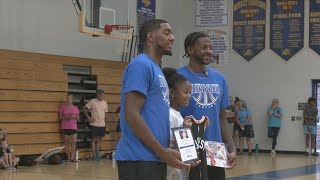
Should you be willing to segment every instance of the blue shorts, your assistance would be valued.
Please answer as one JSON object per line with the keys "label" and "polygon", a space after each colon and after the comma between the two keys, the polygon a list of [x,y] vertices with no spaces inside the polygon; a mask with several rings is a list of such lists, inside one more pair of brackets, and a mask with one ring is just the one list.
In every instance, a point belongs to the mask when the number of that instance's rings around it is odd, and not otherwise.
{"label": "blue shorts", "polygon": [[309,134],[309,133],[313,135],[316,135],[317,129],[317,127],[315,126],[310,126],[304,125],[304,132],[305,134]]}

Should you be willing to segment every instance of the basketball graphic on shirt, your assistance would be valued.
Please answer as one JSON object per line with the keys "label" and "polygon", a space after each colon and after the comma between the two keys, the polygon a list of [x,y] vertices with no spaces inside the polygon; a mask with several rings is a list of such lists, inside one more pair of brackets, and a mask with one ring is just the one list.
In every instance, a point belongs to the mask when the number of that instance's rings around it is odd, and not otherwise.
{"label": "basketball graphic on shirt", "polygon": [[219,84],[192,84],[192,93],[191,91],[192,98],[196,101],[196,105],[200,107],[201,108],[210,108],[214,106],[218,99],[220,94],[220,89]]}
{"label": "basketball graphic on shirt", "polygon": [[163,101],[169,106],[170,105],[169,96],[169,91],[168,86],[166,80],[163,76],[159,75],[160,88],[161,88],[162,93],[163,97]]}

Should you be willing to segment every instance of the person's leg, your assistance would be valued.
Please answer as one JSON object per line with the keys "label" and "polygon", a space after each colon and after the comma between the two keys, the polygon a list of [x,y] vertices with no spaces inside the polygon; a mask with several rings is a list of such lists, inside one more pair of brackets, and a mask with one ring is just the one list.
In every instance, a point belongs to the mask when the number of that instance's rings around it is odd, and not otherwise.
{"label": "person's leg", "polygon": [[137,162],[129,161],[117,161],[118,176],[119,180],[138,180],[137,169]]}
{"label": "person's leg", "polygon": [[167,166],[165,163],[161,162],[144,162],[140,161],[138,167],[137,171],[138,173],[138,179],[141,180],[150,180],[148,179],[157,180],[166,180]]}
{"label": "person's leg", "polygon": [[194,167],[191,167],[189,173],[189,178],[187,179],[192,180],[200,180],[200,176],[201,168],[200,170],[201,165],[200,164]]}
{"label": "person's leg", "polygon": [[71,160],[70,151],[70,150],[69,135],[63,134],[63,138],[65,146],[65,151],[67,155],[68,160]]}
{"label": "person's leg", "polygon": [[14,167],[13,157],[11,153],[6,153],[8,154],[8,158],[9,164],[11,168],[15,168]]}
{"label": "person's leg", "polygon": [[250,156],[252,152],[252,142],[250,137],[246,137],[247,144],[248,148],[248,152]]}
{"label": "person's leg", "polygon": [[70,135],[70,139],[71,149],[70,147],[71,151],[70,149],[71,153],[71,160],[74,160],[72,161],[76,160],[75,154],[77,153],[75,153],[76,149],[76,145],[77,137],[77,133]]}
{"label": "person's leg", "polygon": [[306,138],[306,143],[305,141],[306,149],[305,155],[309,155],[309,132],[310,134],[309,130],[309,126],[305,125],[304,126],[304,131]]}
{"label": "person's leg", "polygon": [[100,152],[101,146],[102,138],[100,135],[98,138],[97,136],[96,149],[96,155],[98,157],[96,157],[98,161],[100,158]]}
{"label": "person's leg", "polygon": [[226,179],[225,174],[225,169],[223,168],[211,166],[208,166],[208,180],[224,180]]}
{"label": "person's leg", "polygon": [[276,150],[275,149],[277,143],[277,139],[280,128],[276,127],[273,127],[273,139],[272,146],[272,150]]}
{"label": "person's leg", "polygon": [[314,150],[315,146],[315,136],[313,133],[311,136],[311,150]]}
{"label": "person's leg", "polygon": [[243,153],[243,147],[244,141],[244,137],[240,137],[239,140],[239,144],[240,154]]}
{"label": "person's leg", "polygon": [[93,157],[94,158],[96,158],[96,149],[97,137],[92,137],[91,144],[92,151]]}
{"label": "person's leg", "polygon": [[148,180],[152,178],[152,180],[165,180],[166,176],[167,169],[165,163],[156,162],[152,162],[132,161],[117,161],[118,169],[118,174],[119,180]]}
{"label": "person's leg", "polygon": [[5,168],[9,168],[10,166],[8,157],[8,153],[4,152],[3,155],[3,164]]}
{"label": "person's leg", "polygon": [[[0,157],[0,169],[4,168],[3,159],[3,157]],[[2,156],[3,156],[3,155],[2,154]]]}

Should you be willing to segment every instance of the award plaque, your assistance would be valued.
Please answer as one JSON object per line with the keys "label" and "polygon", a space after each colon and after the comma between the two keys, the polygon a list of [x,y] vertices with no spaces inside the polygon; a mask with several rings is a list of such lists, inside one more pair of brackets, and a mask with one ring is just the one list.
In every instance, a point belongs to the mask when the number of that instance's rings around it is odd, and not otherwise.
{"label": "award plaque", "polygon": [[190,128],[184,127],[179,127],[175,128],[171,128],[172,132],[177,144],[177,148],[179,151],[181,155],[181,158],[182,162],[188,163],[192,163],[193,161],[198,160],[198,157],[197,152],[192,134]]}

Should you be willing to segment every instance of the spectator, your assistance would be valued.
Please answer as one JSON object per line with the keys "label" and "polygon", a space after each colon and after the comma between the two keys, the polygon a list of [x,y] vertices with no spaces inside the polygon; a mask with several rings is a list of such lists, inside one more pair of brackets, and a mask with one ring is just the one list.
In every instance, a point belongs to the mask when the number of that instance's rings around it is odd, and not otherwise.
{"label": "spectator", "polygon": [[140,42],[143,46],[143,53],[135,57],[128,65],[122,77],[121,104],[120,120],[122,136],[117,146],[115,157],[117,161],[119,180],[123,179],[140,180],[145,179],[162,180],[166,178],[167,168],[167,164],[180,169],[191,166],[181,162],[179,152],[169,148],[170,138],[169,115],[169,90],[164,76],[160,67],[162,56],[171,54],[174,39],[172,30],[168,22],[160,19],[153,19],[145,22],[141,27],[139,33]]}
{"label": "spectator", "polygon": [[[13,157],[15,166],[17,169],[18,165],[18,164],[20,160],[20,158],[16,157],[15,156],[13,152],[13,150],[10,145],[11,144],[7,144],[8,147],[7,148],[10,152]],[[0,140],[4,140],[8,141],[8,138],[6,130],[2,128],[0,128]],[[1,166],[1,162],[2,164],[3,160],[0,156],[0,168]]]}
{"label": "spectator", "polygon": [[14,157],[12,155],[10,149],[9,151],[7,140],[3,139],[0,142],[1,149],[0,150],[0,157],[2,160],[2,165],[4,169],[11,170],[15,170],[16,168],[15,169],[16,163]]}
{"label": "spectator", "polygon": [[233,130],[232,137],[235,144],[238,144],[239,142],[239,132],[240,128],[238,124],[236,118],[237,120],[237,111],[238,113],[240,99],[237,97],[235,97],[234,105],[235,109],[235,116]]}
{"label": "spectator", "polygon": [[[316,142],[316,138],[315,138],[317,130],[317,125],[316,127],[317,121],[318,111],[317,106],[316,99],[312,97],[311,96],[308,100],[308,106],[304,109],[303,113],[304,119],[303,126],[304,124],[304,132],[306,136],[306,150],[305,154],[306,156],[310,155],[310,151],[315,148]],[[309,149],[309,141],[311,137],[311,149]],[[318,156],[318,154],[316,153],[314,153],[311,155]]]}
{"label": "spectator", "polygon": [[229,96],[229,100],[230,104],[226,109],[226,116],[228,124],[230,130],[230,134],[233,134],[234,127],[234,123],[236,118],[235,113],[235,109],[234,100],[232,96]]}
{"label": "spectator", "polygon": [[279,103],[278,99],[274,99],[273,98],[271,107],[269,107],[267,114],[269,118],[268,119],[268,136],[273,139],[272,144],[271,154],[276,154],[275,147],[276,147],[278,134],[281,126],[281,117],[283,116],[283,112],[281,107],[279,107]]}
{"label": "spectator", "polygon": [[[104,99],[104,92],[102,89],[98,89],[96,94],[97,98],[92,99],[83,107],[84,111],[85,114],[89,122],[90,127],[91,145],[92,152],[93,156],[92,159],[100,160],[100,150],[102,139],[105,135],[105,134],[109,132],[106,127],[106,121],[108,117],[108,105],[106,101]],[[91,116],[89,116],[88,111],[89,109],[91,113]]]}
{"label": "spectator", "polygon": [[74,105],[73,104],[73,95],[69,94],[67,96],[66,103],[62,104],[59,110],[59,115],[61,122],[61,131],[63,135],[63,139],[64,139],[66,153],[69,161],[73,162],[77,162],[76,155],[76,151],[77,131],[77,120],[78,122],[80,120],[79,115],[79,109]]}
{"label": "spectator", "polygon": [[116,132],[120,133],[121,132],[120,119],[120,114],[121,106],[119,106],[116,111],[117,112],[115,112],[118,118],[118,121],[116,127]]}
{"label": "spectator", "polygon": [[251,110],[247,107],[246,103],[244,100],[240,100],[239,105],[239,109],[237,113],[237,122],[240,128],[239,131],[239,136],[240,140],[239,144],[240,154],[243,154],[243,150],[244,138],[245,136],[246,138],[248,149],[248,155],[252,155],[252,143],[251,138],[255,137],[254,136],[253,131],[253,126]]}

